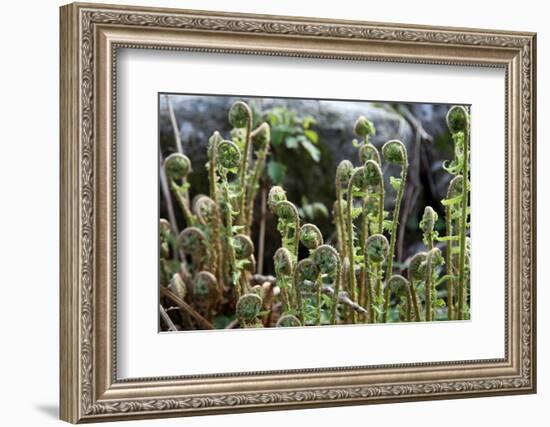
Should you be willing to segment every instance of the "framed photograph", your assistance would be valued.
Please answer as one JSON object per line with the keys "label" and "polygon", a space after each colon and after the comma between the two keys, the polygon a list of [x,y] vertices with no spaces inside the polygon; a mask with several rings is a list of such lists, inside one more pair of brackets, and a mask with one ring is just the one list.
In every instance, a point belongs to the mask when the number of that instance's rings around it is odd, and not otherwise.
{"label": "framed photograph", "polygon": [[60,347],[61,419],[74,423],[84,422],[527,393],[536,392],[536,125],[536,34],[514,32],[87,4],[73,4],[61,7],[61,342]]}

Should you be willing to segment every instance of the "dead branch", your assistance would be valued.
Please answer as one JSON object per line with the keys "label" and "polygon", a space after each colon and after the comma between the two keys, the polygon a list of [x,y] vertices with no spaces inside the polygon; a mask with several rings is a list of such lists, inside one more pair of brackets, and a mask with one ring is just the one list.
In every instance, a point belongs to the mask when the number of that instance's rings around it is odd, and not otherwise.
{"label": "dead branch", "polygon": [[[338,295],[338,301],[343,304],[349,307],[355,311],[362,314],[368,314],[368,310],[363,307],[351,299],[349,297],[347,291],[340,291]],[[334,295],[334,290],[331,286],[324,285],[322,288],[322,292],[329,295]]]}
{"label": "dead branch", "polygon": [[169,331],[177,331],[177,329],[175,325],[161,304],[159,304],[159,310],[161,317],[164,321],[168,327]]}
{"label": "dead branch", "polygon": [[171,100],[169,95],[166,95],[165,98],[167,102],[170,117],[172,126],[177,149],[179,153],[183,154],[183,151],[179,129],[173,108]]}
{"label": "dead branch", "polygon": [[168,289],[161,286],[160,289],[160,293],[164,296],[170,299],[191,316],[198,322],[206,329],[215,329],[214,325],[205,318],[192,307]]}

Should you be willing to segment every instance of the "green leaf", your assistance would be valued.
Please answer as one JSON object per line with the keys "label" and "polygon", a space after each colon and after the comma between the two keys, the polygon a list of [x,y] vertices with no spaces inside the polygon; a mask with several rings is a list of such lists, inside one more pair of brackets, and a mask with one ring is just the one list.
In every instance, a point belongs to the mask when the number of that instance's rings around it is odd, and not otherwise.
{"label": "green leaf", "polygon": [[274,184],[278,185],[282,183],[284,179],[287,169],[287,167],[283,164],[274,160],[268,161],[267,170],[268,175]]}
{"label": "green leaf", "polygon": [[303,208],[304,213],[306,218],[310,218],[313,219],[314,217],[313,205],[305,205]]}
{"label": "green leaf", "polygon": [[232,226],[232,232],[233,234],[237,234],[245,229],[245,226],[241,225],[236,225]]}
{"label": "green leaf", "polygon": [[173,274],[179,271],[181,267],[180,262],[176,260],[171,260],[166,262],[167,267],[170,271]]}
{"label": "green leaf", "polygon": [[462,195],[460,195],[450,199],[445,199],[441,200],[442,205],[445,206],[450,206],[461,202],[462,200]]}
{"label": "green leaf", "polygon": [[437,280],[434,286],[437,287],[443,283],[456,277],[452,275],[445,275],[443,276]]}
{"label": "green leaf", "polygon": [[395,191],[399,191],[400,185],[401,187],[401,182],[402,182],[400,178],[396,178],[392,176],[390,176],[390,183],[393,188]]}
{"label": "green leaf", "polygon": [[294,149],[298,148],[298,140],[296,137],[292,136],[287,136],[285,139],[285,146],[289,149]]}
{"label": "green leaf", "polygon": [[356,208],[352,208],[352,219],[354,219],[358,217],[362,214],[362,208],[360,207],[354,207]]}
{"label": "green leaf", "polygon": [[352,145],[356,148],[357,148],[361,147],[362,143],[360,143],[357,139],[353,139],[352,141]]}
{"label": "green leaf", "polygon": [[319,140],[319,137],[317,132],[313,130],[309,129],[305,129],[307,130],[304,130],[304,134],[312,143],[317,144]]}
{"label": "green leaf", "polygon": [[458,241],[460,238],[460,236],[447,236],[441,237],[437,236],[436,235],[435,240],[439,242],[454,241]]}
{"label": "green leaf", "polygon": [[327,218],[329,217],[329,213],[328,209],[323,203],[319,202],[314,202],[316,203],[313,203],[314,212],[315,214],[319,214],[324,217]]}
{"label": "green leaf", "polygon": [[214,325],[216,329],[224,329],[234,318],[234,316],[231,316],[231,317],[221,314],[214,317],[213,322]]}
{"label": "green leaf", "polygon": [[435,302],[435,306],[439,308],[447,306],[446,305],[445,300],[443,299],[437,299]]}
{"label": "green leaf", "polygon": [[322,303],[326,306],[331,306],[332,304],[332,300],[331,296],[324,294],[321,295]]}
{"label": "green leaf", "polygon": [[383,220],[383,229],[388,231],[392,229],[393,222],[390,220]]}
{"label": "green leaf", "polygon": [[271,131],[271,143],[273,146],[277,146],[281,144],[282,143],[284,134],[283,133],[278,127],[273,127]]}
{"label": "green leaf", "polygon": [[310,126],[317,123],[316,119],[312,116],[307,116],[303,118],[302,124],[304,129],[309,129]]}
{"label": "green leaf", "polygon": [[241,274],[240,270],[238,269],[232,272],[232,282],[235,286],[239,282]]}
{"label": "green leaf", "polygon": [[320,151],[313,143],[306,139],[301,139],[303,140],[300,140],[302,147],[308,152],[310,156],[315,162],[319,162],[320,158]]}
{"label": "green leaf", "polygon": [[236,265],[237,269],[241,270],[245,268],[246,266],[250,265],[250,260],[246,259],[241,259],[243,260],[238,260],[236,261]]}

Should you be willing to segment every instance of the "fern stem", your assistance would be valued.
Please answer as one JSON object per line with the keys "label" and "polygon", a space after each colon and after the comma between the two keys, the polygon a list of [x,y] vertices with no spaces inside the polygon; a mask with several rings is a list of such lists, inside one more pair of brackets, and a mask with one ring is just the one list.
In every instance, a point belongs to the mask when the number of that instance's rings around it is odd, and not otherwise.
{"label": "fern stem", "polygon": [[464,303],[465,277],[466,231],[468,199],[468,173],[469,151],[469,128],[466,128],[464,136],[463,161],[462,170],[463,181],[462,186],[462,199],[460,225],[460,241],[459,264],[458,293],[458,320],[462,320],[464,317]]}
{"label": "fern stem", "polygon": [[195,220],[189,206],[189,198],[187,190],[182,190],[182,188],[172,180],[170,180],[170,187],[184,215],[186,222],[187,226],[195,226]]}
{"label": "fern stem", "polygon": [[239,224],[244,226],[247,218],[246,213],[246,174],[248,170],[248,165],[250,154],[251,141],[252,123],[252,114],[248,106],[245,103],[246,107],[248,116],[246,128],[245,141],[244,152],[243,150],[239,172],[239,180],[241,188],[240,200],[239,205]]}
{"label": "fern stem", "polygon": [[[453,320],[454,316],[454,280],[452,263],[452,259],[453,241],[449,240],[447,243],[446,254],[446,262],[447,274],[450,276],[447,282],[447,314],[448,320]],[[447,206],[445,211],[446,223],[446,232],[447,236],[453,236],[453,231],[451,214],[451,207]]]}
{"label": "fern stem", "polygon": [[[335,283],[333,299],[332,303],[331,324],[336,325],[338,321],[338,306],[339,296],[342,278],[342,271],[341,264],[339,259],[337,259],[335,277]],[[349,261],[346,257],[344,260],[344,265],[346,262],[349,266]]]}
{"label": "fern stem", "polygon": [[399,218],[400,208],[404,192],[405,184],[406,179],[407,175],[408,164],[406,154],[404,162],[402,166],[401,175],[401,181],[397,195],[393,215],[392,222],[392,226],[390,236],[390,243],[387,267],[386,274],[385,278],[390,278],[392,274],[393,262],[396,241],[397,233],[397,229]]}
{"label": "fern stem", "polygon": [[[346,238],[347,244],[347,255],[350,261],[350,266],[348,275],[349,287],[354,301],[357,301],[357,286],[355,274],[355,262],[354,255],[355,251],[354,246],[353,220],[352,216],[353,206],[353,188],[354,176],[352,176],[349,181],[347,190],[348,194],[347,209],[347,234]],[[354,310],[351,314],[353,324],[357,323],[357,314]]]}
{"label": "fern stem", "polygon": [[321,306],[322,298],[321,300],[322,290],[322,282],[320,274],[317,279],[316,286],[316,325],[319,326],[321,325],[321,312],[322,314]]}

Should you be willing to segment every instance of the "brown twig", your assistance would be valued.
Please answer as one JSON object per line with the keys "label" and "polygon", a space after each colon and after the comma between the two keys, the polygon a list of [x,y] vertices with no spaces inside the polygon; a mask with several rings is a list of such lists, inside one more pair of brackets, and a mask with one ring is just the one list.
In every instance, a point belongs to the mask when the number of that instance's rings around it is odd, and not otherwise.
{"label": "brown twig", "polygon": [[174,324],[164,308],[163,308],[162,304],[159,304],[159,310],[161,317],[164,321],[168,327],[169,331],[177,331],[175,324]]}
{"label": "brown twig", "polygon": [[[351,299],[349,297],[347,291],[340,291],[338,294],[338,302],[346,305],[356,312],[363,314],[368,314],[368,310],[363,307]],[[323,293],[330,295],[334,295],[334,290],[331,286],[324,285],[321,289]]]}
{"label": "brown twig", "polygon": [[168,289],[164,287],[160,287],[160,293],[164,296],[170,299],[175,303],[183,310],[185,311],[197,321],[206,329],[215,329],[214,325],[205,318],[200,314],[192,307]]}
{"label": "brown twig", "polygon": [[179,129],[173,108],[171,100],[169,95],[165,95],[165,97],[168,107],[171,122],[172,126],[177,149],[179,153],[183,154],[183,151]]}
{"label": "brown twig", "polygon": [[266,282],[270,283],[274,287],[276,283],[276,279],[274,276],[270,275],[255,274],[251,276],[252,286],[257,285],[262,285]]}
{"label": "brown twig", "polygon": [[238,319],[234,319],[225,326],[225,329],[232,329],[236,328],[239,324],[239,320]]}
{"label": "brown twig", "polygon": [[[351,299],[346,291],[339,291],[339,302],[349,307],[355,311],[364,314],[368,314],[368,310],[363,307]],[[252,282],[256,284],[262,284],[266,282],[270,283],[274,287],[276,281],[275,277],[268,275],[264,275],[256,274],[252,276]],[[334,290],[331,286],[324,285],[322,288],[322,292],[328,295],[334,295]]]}

